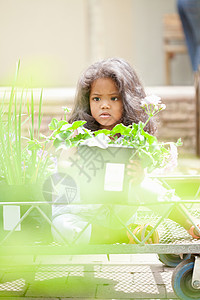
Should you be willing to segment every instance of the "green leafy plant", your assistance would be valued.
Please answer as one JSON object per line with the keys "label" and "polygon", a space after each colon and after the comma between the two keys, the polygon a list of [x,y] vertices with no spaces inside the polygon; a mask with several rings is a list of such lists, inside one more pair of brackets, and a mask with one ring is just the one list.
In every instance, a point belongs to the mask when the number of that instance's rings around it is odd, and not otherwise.
{"label": "green leafy plant", "polygon": [[[150,172],[157,168],[163,168],[167,165],[171,165],[175,164],[175,159],[177,155],[177,146],[183,145],[180,139],[175,143],[171,142],[159,142],[155,136],[147,133],[144,129],[151,118],[158,114],[161,110],[165,109],[165,105],[161,103],[160,98],[156,96],[148,96],[141,101],[141,106],[146,112],[149,117],[146,123],[140,122],[138,124],[134,123],[132,125],[126,126],[122,124],[118,124],[111,130],[103,129],[92,132],[84,127],[85,121],[76,121],[71,124],[68,123],[66,119],[59,121],[54,117],[48,127],[53,131],[50,137],[53,141],[54,146],[58,149],[75,147],[84,144],[91,146],[99,146],[103,148],[109,147],[109,145],[120,147],[129,147],[133,148],[131,159],[140,159],[142,166]],[[81,128],[81,133],[75,134],[75,131],[79,128]]]}
{"label": "green leafy plant", "polygon": [[[3,99],[1,99],[0,114],[0,178],[10,185],[18,185],[32,183],[36,183],[37,181],[45,176],[53,165],[52,156],[50,149],[49,141],[40,138],[40,129],[42,118],[42,90],[41,90],[39,102],[39,108],[37,120],[35,119],[34,102],[33,91],[28,91],[28,89],[20,89],[16,87],[20,64],[20,60],[17,65],[15,78],[12,87],[4,93]],[[28,127],[28,134],[23,134]],[[7,98],[7,94],[9,94],[8,101]]]}

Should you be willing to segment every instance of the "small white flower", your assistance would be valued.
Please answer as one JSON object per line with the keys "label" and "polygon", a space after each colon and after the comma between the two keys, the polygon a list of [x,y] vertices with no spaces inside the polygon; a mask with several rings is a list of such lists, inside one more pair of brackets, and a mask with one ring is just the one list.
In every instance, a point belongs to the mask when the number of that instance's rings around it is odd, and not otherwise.
{"label": "small white flower", "polygon": [[139,105],[143,108],[144,108],[148,105],[147,104],[144,100],[141,100],[141,105]]}
{"label": "small white flower", "polygon": [[63,106],[62,109],[67,113],[69,113],[73,110],[71,108]]}
{"label": "small white flower", "polygon": [[164,169],[165,172],[170,172],[172,171],[177,167],[178,153],[176,145],[174,143],[170,143],[170,147],[169,151],[170,151],[169,153],[168,162]]}
{"label": "small white flower", "polygon": [[161,104],[160,106],[160,110],[164,110],[166,107],[166,105],[165,104]]}
{"label": "small white flower", "polygon": [[154,105],[154,110],[157,111],[159,110],[159,106],[158,105]]}
{"label": "small white flower", "polygon": [[145,97],[142,101],[144,103],[148,105],[150,104],[153,105],[157,105],[161,104],[161,98],[159,96],[155,95],[149,95]]}

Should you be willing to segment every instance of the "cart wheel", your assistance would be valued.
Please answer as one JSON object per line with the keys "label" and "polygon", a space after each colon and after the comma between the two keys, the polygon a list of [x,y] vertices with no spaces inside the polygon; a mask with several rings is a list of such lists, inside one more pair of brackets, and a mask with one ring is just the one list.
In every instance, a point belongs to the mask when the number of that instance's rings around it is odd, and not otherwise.
{"label": "cart wheel", "polygon": [[158,254],[158,257],[160,261],[164,264],[169,267],[176,267],[178,264],[187,259],[190,259],[191,255],[189,254],[183,254],[183,260],[179,255],[171,254]]}
{"label": "cart wheel", "polygon": [[172,280],[172,286],[177,297],[182,300],[191,300],[193,299],[200,300],[200,290],[198,289],[194,289],[191,284],[194,265],[194,263],[193,259],[189,259],[180,263],[175,269],[173,273]]}

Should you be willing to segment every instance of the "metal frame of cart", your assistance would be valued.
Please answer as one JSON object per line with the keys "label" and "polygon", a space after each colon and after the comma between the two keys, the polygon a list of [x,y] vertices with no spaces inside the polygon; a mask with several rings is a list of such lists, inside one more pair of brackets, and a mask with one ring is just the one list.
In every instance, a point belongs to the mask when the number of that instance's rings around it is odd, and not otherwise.
{"label": "metal frame of cart", "polygon": [[[137,242],[137,244],[109,244],[87,245],[80,248],[76,246],[75,242],[71,245],[68,244],[62,236],[63,240],[62,245],[53,242],[46,245],[35,244],[31,245],[15,246],[11,245],[7,245],[7,242],[18,226],[20,224],[27,218],[33,209],[37,210],[50,226],[53,226],[51,220],[40,207],[42,205],[51,205],[54,203],[45,201],[31,202],[0,202],[0,206],[7,205],[26,205],[28,209],[15,226],[0,242],[0,255],[23,255],[27,254],[40,255],[61,255],[104,254],[122,254],[145,253],[153,253],[176,256],[185,254],[190,255],[189,259],[184,260],[180,258],[179,265],[178,263],[173,275],[173,288],[180,299],[200,299],[200,240],[196,240],[174,241],[168,243],[150,244],[145,243],[151,235],[167,218],[173,205],[178,205],[180,204],[191,208],[195,205],[200,217],[200,176],[162,176],[158,178],[170,187],[180,181],[191,184],[199,181],[199,187],[193,196],[193,199],[186,199],[178,201],[171,201],[172,206],[165,212],[165,214],[156,219],[155,224],[152,230],[143,241],[138,241],[134,234],[133,237]],[[185,276],[191,283],[191,289],[189,292],[184,290],[185,283],[183,278],[181,283],[181,278]],[[117,214],[115,217],[129,230],[122,222]],[[65,203],[56,203],[56,205],[62,205]],[[141,208],[146,203],[140,203]],[[179,275],[183,272],[183,276]],[[185,273],[182,271],[186,269]]]}

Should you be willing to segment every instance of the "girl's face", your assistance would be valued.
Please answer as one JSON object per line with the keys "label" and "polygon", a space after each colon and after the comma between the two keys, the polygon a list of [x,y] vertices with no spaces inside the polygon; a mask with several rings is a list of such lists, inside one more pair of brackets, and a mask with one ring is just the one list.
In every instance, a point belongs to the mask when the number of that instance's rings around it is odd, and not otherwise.
{"label": "girl's face", "polygon": [[100,124],[100,128],[107,129],[111,130],[115,125],[121,122],[123,111],[123,102],[121,96],[115,83],[111,78],[98,78],[92,83],[91,88],[89,100],[90,100],[90,107],[91,113],[94,119]]}

